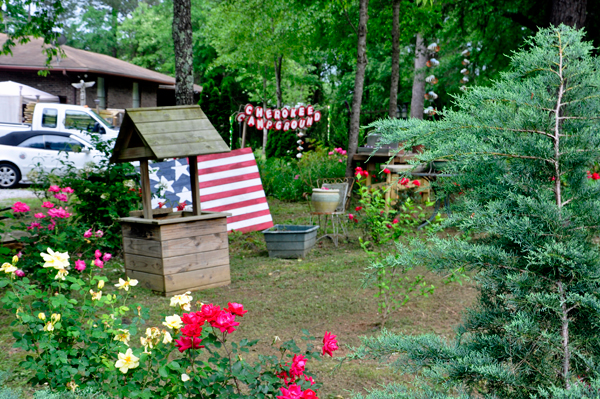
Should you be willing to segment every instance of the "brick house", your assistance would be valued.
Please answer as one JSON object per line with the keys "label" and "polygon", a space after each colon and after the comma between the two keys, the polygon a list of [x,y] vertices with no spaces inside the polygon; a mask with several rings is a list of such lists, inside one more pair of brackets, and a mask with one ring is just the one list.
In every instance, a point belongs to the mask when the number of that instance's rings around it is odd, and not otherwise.
{"label": "brick house", "polygon": [[[43,39],[33,39],[24,45],[17,44],[12,50],[12,55],[0,56],[0,81],[12,81],[28,85],[58,96],[61,103],[79,104],[79,90],[73,87],[71,83],[78,83],[82,79],[87,82],[94,81],[96,85],[86,90],[86,102],[89,107],[96,107],[95,99],[99,99],[99,108],[114,108],[118,109],[175,105],[175,78],[126,62],[110,56],[73,48],[65,45],[60,46],[64,53],[62,57],[55,57],[48,69],[46,65],[46,56],[42,51]],[[50,70],[46,77],[38,75],[39,70]],[[201,92],[201,86],[193,85],[196,96]],[[6,40],[6,35],[0,33],[0,44]]]}

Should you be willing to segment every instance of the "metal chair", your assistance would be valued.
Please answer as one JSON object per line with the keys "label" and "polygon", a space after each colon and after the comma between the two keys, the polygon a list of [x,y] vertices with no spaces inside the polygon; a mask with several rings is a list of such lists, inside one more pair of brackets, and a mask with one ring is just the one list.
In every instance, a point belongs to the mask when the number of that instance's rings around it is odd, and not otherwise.
{"label": "metal chair", "polygon": [[[312,226],[312,219],[315,215],[319,221],[319,225],[323,227],[323,235],[317,239],[317,241],[326,237],[330,238],[336,247],[338,246],[339,226],[347,239],[348,235],[344,220],[339,219],[346,214],[346,211],[349,204],[353,186],[355,181],[354,177],[346,178],[326,178],[317,180],[317,184],[320,188],[335,189],[339,190],[340,194],[340,200],[334,212],[325,213],[313,212],[309,200],[310,219],[310,223]],[[327,234],[328,226],[328,219],[331,220],[332,230],[332,234]],[[320,220],[323,216],[325,224]]]}

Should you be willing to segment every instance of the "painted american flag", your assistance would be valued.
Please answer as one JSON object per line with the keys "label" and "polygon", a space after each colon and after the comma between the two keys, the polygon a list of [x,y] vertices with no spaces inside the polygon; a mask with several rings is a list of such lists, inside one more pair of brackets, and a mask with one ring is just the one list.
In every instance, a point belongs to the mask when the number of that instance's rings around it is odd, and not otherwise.
{"label": "painted american flag", "polygon": [[[201,207],[203,211],[227,212],[233,215],[227,218],[229,232],[233,230],[244,232],[262,230],[274,226],[260,177],[258,167],[251,148],[243,148],[226,153],[198,156],[199,179]],[[150,176],[153,193],[159,194],[152,199],[153,208],[159,208],[159,202],[167,202],[168,206],[176,207],[178,203],[185,202],[191,206],[191,196],[187,158],[150,164]]]}

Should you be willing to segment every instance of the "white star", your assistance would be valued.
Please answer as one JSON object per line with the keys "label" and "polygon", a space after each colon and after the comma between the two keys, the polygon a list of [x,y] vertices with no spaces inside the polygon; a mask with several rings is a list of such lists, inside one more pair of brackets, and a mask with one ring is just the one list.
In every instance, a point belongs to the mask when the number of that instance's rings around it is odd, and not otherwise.
{"label": "white star", "polygon": [[179,198],[179,203],[183,203],[185,201],[189,201],[190,204],[192,201],[192,195],[191,191],[186,188],[188,187],[183,187],[182,191],[181,192],[176,194]]}
{"label": "white star", "polygon": [[175,170],[175,181],[179,180],[180,176],[183,174],[187,175],[185,176],[190,176],[189,174],[188,165],[184,164],[185,165],[180,164],[179,161],[175,160],[175,166],[174,166],[170,168]]}
{"label": "white star", "polygon": [[174,193],[172,186],[174,182],[175,181],[170,181],[168,180],[163,176],[160,177],[160,182],[154,186],[162,195],[166,192],[170,192]]}
{"label": "white star", "polygon": [[158,181],[160,180],[157,174],[159,172],[160,168],[158,167],[155,168],[149,167],[149,179],[152,180]]}

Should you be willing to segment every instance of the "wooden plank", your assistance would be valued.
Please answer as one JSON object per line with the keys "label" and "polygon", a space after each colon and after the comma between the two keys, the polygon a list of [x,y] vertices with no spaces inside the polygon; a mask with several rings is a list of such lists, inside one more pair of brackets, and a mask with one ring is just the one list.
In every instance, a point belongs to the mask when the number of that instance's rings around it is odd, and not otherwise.
{"label": "wooden plank", "polygon": [[143,134],[146,139],[153,135],[159,135],[167,133],[172,134],[172,133],[187,132],[203,130],[216,130],[208,119],[200,119],[196,118],[183,120],[171,121],[140,122],[136,124],[137,129]]}
{"label": "wooden plank", "polygon": [[121,151],[118,157],[121,160],[138,160],[142,158],[155,158],[154,154],[149,148],[143,147],[135,147],[133,148],[127,148]]}
{"label": "wooden plank", "polygon": [[122,223],[122,233],[123,237],[139,239],[151,240],[156,241],[161,241],[161,231],[159,227],[154,225],[143,224],[133,223]]}
{"label": "wooden plank", "polygon": [[163,253],[162,249],[161,242],[157,241],[141,239],[125,237],[123,237],[123,252],[127,254],[140,255],[155,257],[162,257]]}
{"label": "wooden plank", "polygon": [[152,195],[151,190],[149,177],[148,160],[144,159],[140,161],[140,170],[142,191],[142,195],[143,213],[144,219],[151,220],[153,217],[152,213],[151,196]]}
{"label": "wooden plank", "polygon": [[163,267],[163,261],[161,258],[151,257],[139,255],[127,254],[126,257],[126,266],[127,270],[133,270],[145,272],[147,273],[163,275],[164,274]]}
{"label": "wooden plank", "polygon": [[189,237],[205,235],[217,233],[225,233],[227,230],[227,222],[226,218],[217,218],[219,219],[214,219],[184,223],[161,226],[161,236],[164,241],[185,237]]}
{"label": "wooden plank", "polygon": [[[173,208],[161,208],[157,209],[153,209],[152,212],[154,216],[165,214],[168,214],[173,212]],[[143,211],[130,211],[128,216],[135,217],[139,217],[143,216]]]}
{"label": "wooden plank", "polygon": [[142,218],[130,217],[119,218],[118,220],[122,222],[129,223],[133,223],[150,224],[159,225],[176,224],[197,221],[202,220],[206,220],[224,218],[232,215],[226,212],[215,212],[203,211],[200,216],[186,216],[187,212],[183,212],[183,216],[181,218],[165,219],[156,219],[150,220]]}
{"label": "wooden plank", "polygon": [[[229,264],[229,253],[228,249],[221,249],[219,250],[199,253],[172,257],[163,259],[161,266],[164,275],[167,275],[181,273]],[[156,258],[148,258],[148,264],[154,264],[149,260]]]}
{"label": "wooden plank", "polygon": [[180,255],[211,251],[228,248],[228,233],[216,233],[207,235],[192,237],[188,237],[166,241],[162,241],[162,257],[167,258]]}
{"label": "wooden plank", "polygon": [[125,274],[132,279],[138,280],[140,286],[152,290],[163,292],[165,291],[164,276],[161,275],[148,273],[135,270],[131,270],[127,269]]}
{"label": "wooden plank", "polygon": [[215,132],[216,136],[213,141],[208,141],[200,143],[169,144],[158,146],[154,146],[153,149],[158,159],[183,157],[206,154],[230,152],[230,149],[220,136]]}
{"label": "wooden plank", "polygon": [[192,287],[171,291],[169,291],[163,294],[166,297],[171,297],[175,295],[184,293],[188,291],[192,292],[220,287],[230,285],[230,280],[226,280],[228,281],[225,281],[204,285]]}
{"label": "wooden plank", "polygon": [[205,129],[189,132],[166,132],[161,134],[145,136],[145,138],[149,145],[154,148],[157,146],[177,144],[186,144],[191,143],[196,144],[209,143],[218,139],[212,134],[215,133],[214,129]]}
{"label": "wooden plank", "polygon": [[189,171],[191,185],[192,203],[193,209],[192,214],[197,216],[202,214],[201,213],[200,191],[199,182],[198,167],[197,156],[188,157]]}
{"label": "wooden plank", "polygon": [[128,109],[127,112],[135,124],[139,123],[150,122],[172,121],[183,120],[194,120],[206,118],[200,109],[200,107],[196,105],[197,106],[170,107],[158,108],[133,109]]}
{"label": "wooden plank", "polygon": [[185,289],[192,290],[189,288],[202,287],[223,282],[230,281],[230,269],[229,264],[221,265],[221,266],[188,272],[169,275],[164,277],[165,292],[168,292]]}

